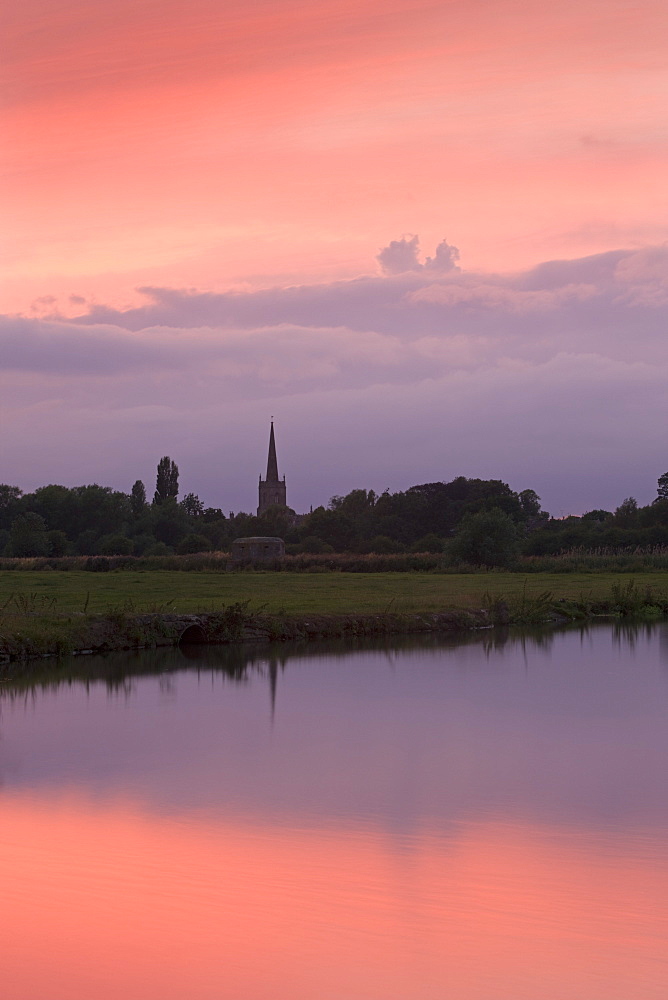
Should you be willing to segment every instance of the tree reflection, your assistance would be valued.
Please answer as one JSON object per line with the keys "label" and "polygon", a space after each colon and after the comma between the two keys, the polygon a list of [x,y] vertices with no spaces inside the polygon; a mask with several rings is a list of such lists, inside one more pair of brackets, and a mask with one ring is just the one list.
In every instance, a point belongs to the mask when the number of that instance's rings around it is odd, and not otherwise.
{"label": "tree reflection", "polygon": [[217,645],[198,644],[86,656],[71,656],[57,660],[4,664],[0,687],[0,699],[14,700],[77,685],[89,690],[94,686],[104,685],[110,696],[132,697],[138,678],[159,677],[161,688],[175,698],[174,674],[195,670],[199,676],[211,676],[232,684],[245,684],[254,676],[266,679],[269,689],[272,718],[275,709],[279,677],[290,663],[323,657],[337,659],[364,652],[385,654],[391,670],[396,654],[407,651],[418,651],[436,656],[473,646],[482,648],[486,658],[520,652],[527,666],[532,653],[549,651],[557,638],[565,633],[577,633],[583,644],[593,639],[594,634],[602,629],[612,629],[612,642],[617,648],[635,653],[640,642],[658,641],[661,658],[668,665],[668,623],[632,623],[610,620],[598,623],[587,622],[555,628],[525,627],[504,627],[474,630],[466,633],[423,633],[299,642]]}

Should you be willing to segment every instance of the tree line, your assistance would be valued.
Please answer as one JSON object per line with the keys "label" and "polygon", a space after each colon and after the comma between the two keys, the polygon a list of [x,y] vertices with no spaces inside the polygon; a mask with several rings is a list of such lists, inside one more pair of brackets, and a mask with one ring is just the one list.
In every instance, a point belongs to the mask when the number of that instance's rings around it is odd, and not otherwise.
{"label": "tree line", "polygon": [[500,480],[456,478],[451,481],[422,484],[395,493],[356,489],[302,516],[278,504],[257,517],[243,512],[226,516],[221,509],[206,507],[195,493],[188,493],[179,501],[179,469],[168,455],[158,462],[154,494],[150,502],[143,481],[136,481],[128,493],[93,484],[70,488],[52,483],[25,495],[17,486],[0,485],[0,554],[12,557],[80,555],[165,555],[228,550],[234,538],[252,535],[277,535],[285,540],[289,551],[314,553],[343,552],[371,553],[443,552],[454,561],[491,566],[505,566],[520,554],[549,555],[573,548],[619,548],[668,544],[668,472],[659,478],[656,500],[642,508],[633,497],[625,499],[614,511],[592,510],[579,517],[552,519],[533,489],[516,492]]}

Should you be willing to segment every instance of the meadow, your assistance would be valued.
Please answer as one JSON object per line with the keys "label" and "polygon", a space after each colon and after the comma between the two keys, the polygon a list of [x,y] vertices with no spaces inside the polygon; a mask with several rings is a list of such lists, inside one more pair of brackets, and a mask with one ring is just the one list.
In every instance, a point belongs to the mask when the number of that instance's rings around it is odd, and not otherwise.
{"label": "meadow", "polygon": [[493,599],[535,598],[548,591],[555,600],[597,601],[609,594],[613,586],[622,587],[635,578],[643,588],[662,592],[668,591],[668,571],[644,572],[636,577],[618,572],[521,574],[497,571],[461,574],[417,573],[336,573],[233,572],[119,571],[103,572],[38,570],[29,572],[0,571],[0,609],[14,613],[19,609],[25,614],[104,614],[112,612],[170,611],[180,613],[216,610],[234,603],[248,601],[251,609],[278,615],[414,613],[481,607],[487,595]]}

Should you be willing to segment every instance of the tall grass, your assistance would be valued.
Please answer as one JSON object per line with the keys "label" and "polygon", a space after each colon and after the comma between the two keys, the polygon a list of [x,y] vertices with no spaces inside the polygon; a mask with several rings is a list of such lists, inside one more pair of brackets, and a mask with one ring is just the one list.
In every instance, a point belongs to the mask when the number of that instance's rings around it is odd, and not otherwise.
{"label": "tall grass", "polygon": [[378,555],[370,554],[312,554],[288,555],[281,559],[233,566],[228,552],[212,552],[187,555],[173,555],[148,557],[118,556],[72,556],[64,557],[4,558],[0,559],[0,570],[29,571],[49,570],[106,572],[115,570],[150,571],[160,570],[189,572],[198,571],[205,572],[230,571],[243,573],[261,571],[311,573],[345,572],[362,573],[379,572],[436,571],[441,568],[442,556],[430,553]]}
{"label": "tall grass", "polygon": [[661,570],[668,570],[668,546],[625,547],[623,548],[598,547],[594,549],[574,548],[552,556],[523,556],[513,569],[526,573],[547,572],[560,573],[579,572],[606,572],[610,573],[647,572]]}
{"label": "tall grass", "polygon": [[[347,553],[286,555],[283,559],[234,567],[227,552],[210,552],[186,555],[144,556],[82,556],[15,558],[0,558],[0,570],[23,571],[84,571],[97,572],[122,571],[237,572],[241,573],[263,571],[294,573],[327,573],[336,572],[357,573],[424,572],[448,574],[490,573],[488,567],[450,561],[447,554],[435,553],[359,554]],[[619,549],[601,547],[596,549],[575,548],[551,556],[522,556],[502,571],[522,574],[549,573],[640,573],[668,570],[668,545]]]}

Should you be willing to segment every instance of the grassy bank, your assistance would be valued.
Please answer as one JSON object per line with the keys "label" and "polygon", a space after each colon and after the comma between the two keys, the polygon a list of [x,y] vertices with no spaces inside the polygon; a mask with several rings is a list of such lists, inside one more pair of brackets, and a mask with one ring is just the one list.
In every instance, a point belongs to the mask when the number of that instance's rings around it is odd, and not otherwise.
{"label": "grassy bank", "polygon": [[127,648],[175,643],[194,621],[202,630],[201,641],[228,642],[250,639],[293,639],[478,627],[485,624],[538,623],[543,621],[576,619],[598,614],[655,618],[668,613],[668,573],[643,574],[638,580],[616,574],[537,574],[522,578],[513,573],[461,574],[292,574],[263,572],[238,574],[122,571],[105,573],[36,571],[30,573],[0,572],[0,653],[14,657],[70,652],[76,650]]}

